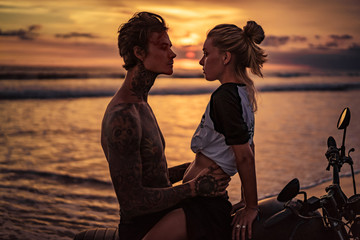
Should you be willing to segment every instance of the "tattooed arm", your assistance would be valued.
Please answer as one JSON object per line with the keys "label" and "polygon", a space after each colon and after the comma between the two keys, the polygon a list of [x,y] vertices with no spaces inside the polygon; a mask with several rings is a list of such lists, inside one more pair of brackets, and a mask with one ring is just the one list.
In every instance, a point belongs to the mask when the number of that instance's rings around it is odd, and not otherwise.
{"label": "tattooed arm", "polygon": [[168,169],[169,171],[169,176],[171,183],[175,183],[182,180],[185,172],[189,166],[190,164],[190,162],[181,165],[172,167]]}
{"label": "tattooed arm", "polygon": [[143,186],[142,181],[143,177],[141,153],[140,148],[143,134],[139,114],[135,106],[131,105],[113,113],[111,119],[108,119],[105,135],[108,147],[107,153],[110,171],[111,176],[120,206],[121,216],[124,219],[129,219],[141,215],[153,212],[157,212],[173,206],[184,199],[200,195],[205,196],[215,196],[223,194],[229,181],[229,177],[219,173],[218,169],[213,167],[206,169],[196,178],[184,184],[173,187],[164,187],[160,188]]}

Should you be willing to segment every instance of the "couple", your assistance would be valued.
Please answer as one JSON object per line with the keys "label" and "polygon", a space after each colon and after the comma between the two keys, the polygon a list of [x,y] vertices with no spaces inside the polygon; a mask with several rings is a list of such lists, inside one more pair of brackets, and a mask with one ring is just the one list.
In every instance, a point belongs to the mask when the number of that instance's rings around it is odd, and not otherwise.
{"label": "couple", "polygon": [[[219,80],[221,85],[213,94],[191,142],[191,148],[196,154],[193,162],[174,167],[168,169],[164,152],[165,142],[154,115],[147,101],[149,91],[159,74],[171,75],[173,71],[173,61],[176,55],[171,49],[172,45],[167,32],[167,28],[162,17],[153,13],[141,12],[136,14],[126,23],[119,28],[118,45],[120,54],[123,58],[127,72],[124,83],[111,100],[105,112],[102,124],[101,143],[108,162],[113,185],[120,205],[120,218],[119,231],[120,239],[222,239],[245,239],[245,234],[251,239],[252,224],[258,214],[253,135],[254,131],[254,113],[256,109],[255,90],[253,82],[247,75],[247,67],[256,75],[263,76],[260,69],[265,61],[266,55],[257,45],[264,39],[264,32],[260,26],[250,20],[243,29],[231,24],[218,25],[209,32],[203,47],[204,54],[200,61],[207,81]],[[226,189],[232,175],[238,172],[242,183],[242,200],[233,207],[228,200]],[[182,184],[175,186],[171,184],[182,180]],[[234,218],[230,216],[235,211]]]}

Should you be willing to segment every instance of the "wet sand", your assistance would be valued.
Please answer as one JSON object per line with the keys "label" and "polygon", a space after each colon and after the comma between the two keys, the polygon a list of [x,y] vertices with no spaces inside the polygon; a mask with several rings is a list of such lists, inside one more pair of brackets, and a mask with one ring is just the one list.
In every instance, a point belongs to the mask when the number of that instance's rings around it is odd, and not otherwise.
{"label": "wet sand", "polygon": [[[320,197],[326,194],[325,188],[329,186],[333,182],[329,181],[324,183],[323,183],[311,188],[305,189],[304,189],[307,193],[308,198],[312,196]],[[340,184],[341,188],[348,198],[354,195],[353,182],[352,177],[346,177],[341,177],[340,180]],[[356,191],[359,195],[360,191],[360,174],[355,174]]]}

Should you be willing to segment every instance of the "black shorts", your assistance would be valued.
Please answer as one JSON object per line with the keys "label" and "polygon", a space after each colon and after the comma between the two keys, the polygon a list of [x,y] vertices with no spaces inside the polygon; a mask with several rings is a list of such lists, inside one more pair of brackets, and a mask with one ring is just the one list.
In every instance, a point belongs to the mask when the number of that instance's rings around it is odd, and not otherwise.
{"label": "black shorts", "polygon": [[231,239],[231,220],[230,213],[232,206],[230,202],[225,197],[196,197],[194,198],[186,199],[175,206],[169,209],[156,213],[149,214],[137,217],[130,221],[125,222],[120,220],[119,229],[119,234],[120,240],[139,240],[143,238],[160,219],[170,212],[181,207],[183,209],[186,216],[186,223],[188,239],[191,240],[200,240],[204,239],[209,240],[222,240]]}

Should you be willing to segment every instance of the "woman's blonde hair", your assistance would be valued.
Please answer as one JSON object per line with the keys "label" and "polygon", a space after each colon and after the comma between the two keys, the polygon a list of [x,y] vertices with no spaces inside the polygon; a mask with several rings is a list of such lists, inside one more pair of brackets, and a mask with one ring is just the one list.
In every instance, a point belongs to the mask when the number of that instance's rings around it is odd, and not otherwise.
{"label": "woman's blonde hair", "polygon": [[238,78],[241,83],[245,84],[248,90],[249,98],[254,112],[257,110],[256,91],[254,83],[247,73],[246,68],[250,68],[251,72],[259,77],[263,77],[261,70],[263,64],[266,60],[267,55],[265,53],[258,45],[264,40],[265,36],[262,27],[253,21],[248,21],[246,26],[242,29],[233,24],[222,24],[218,25],[208,32],[207,37],[212,39],[213,45],[223,52],[230,52],[235,59],[235,71]]}

